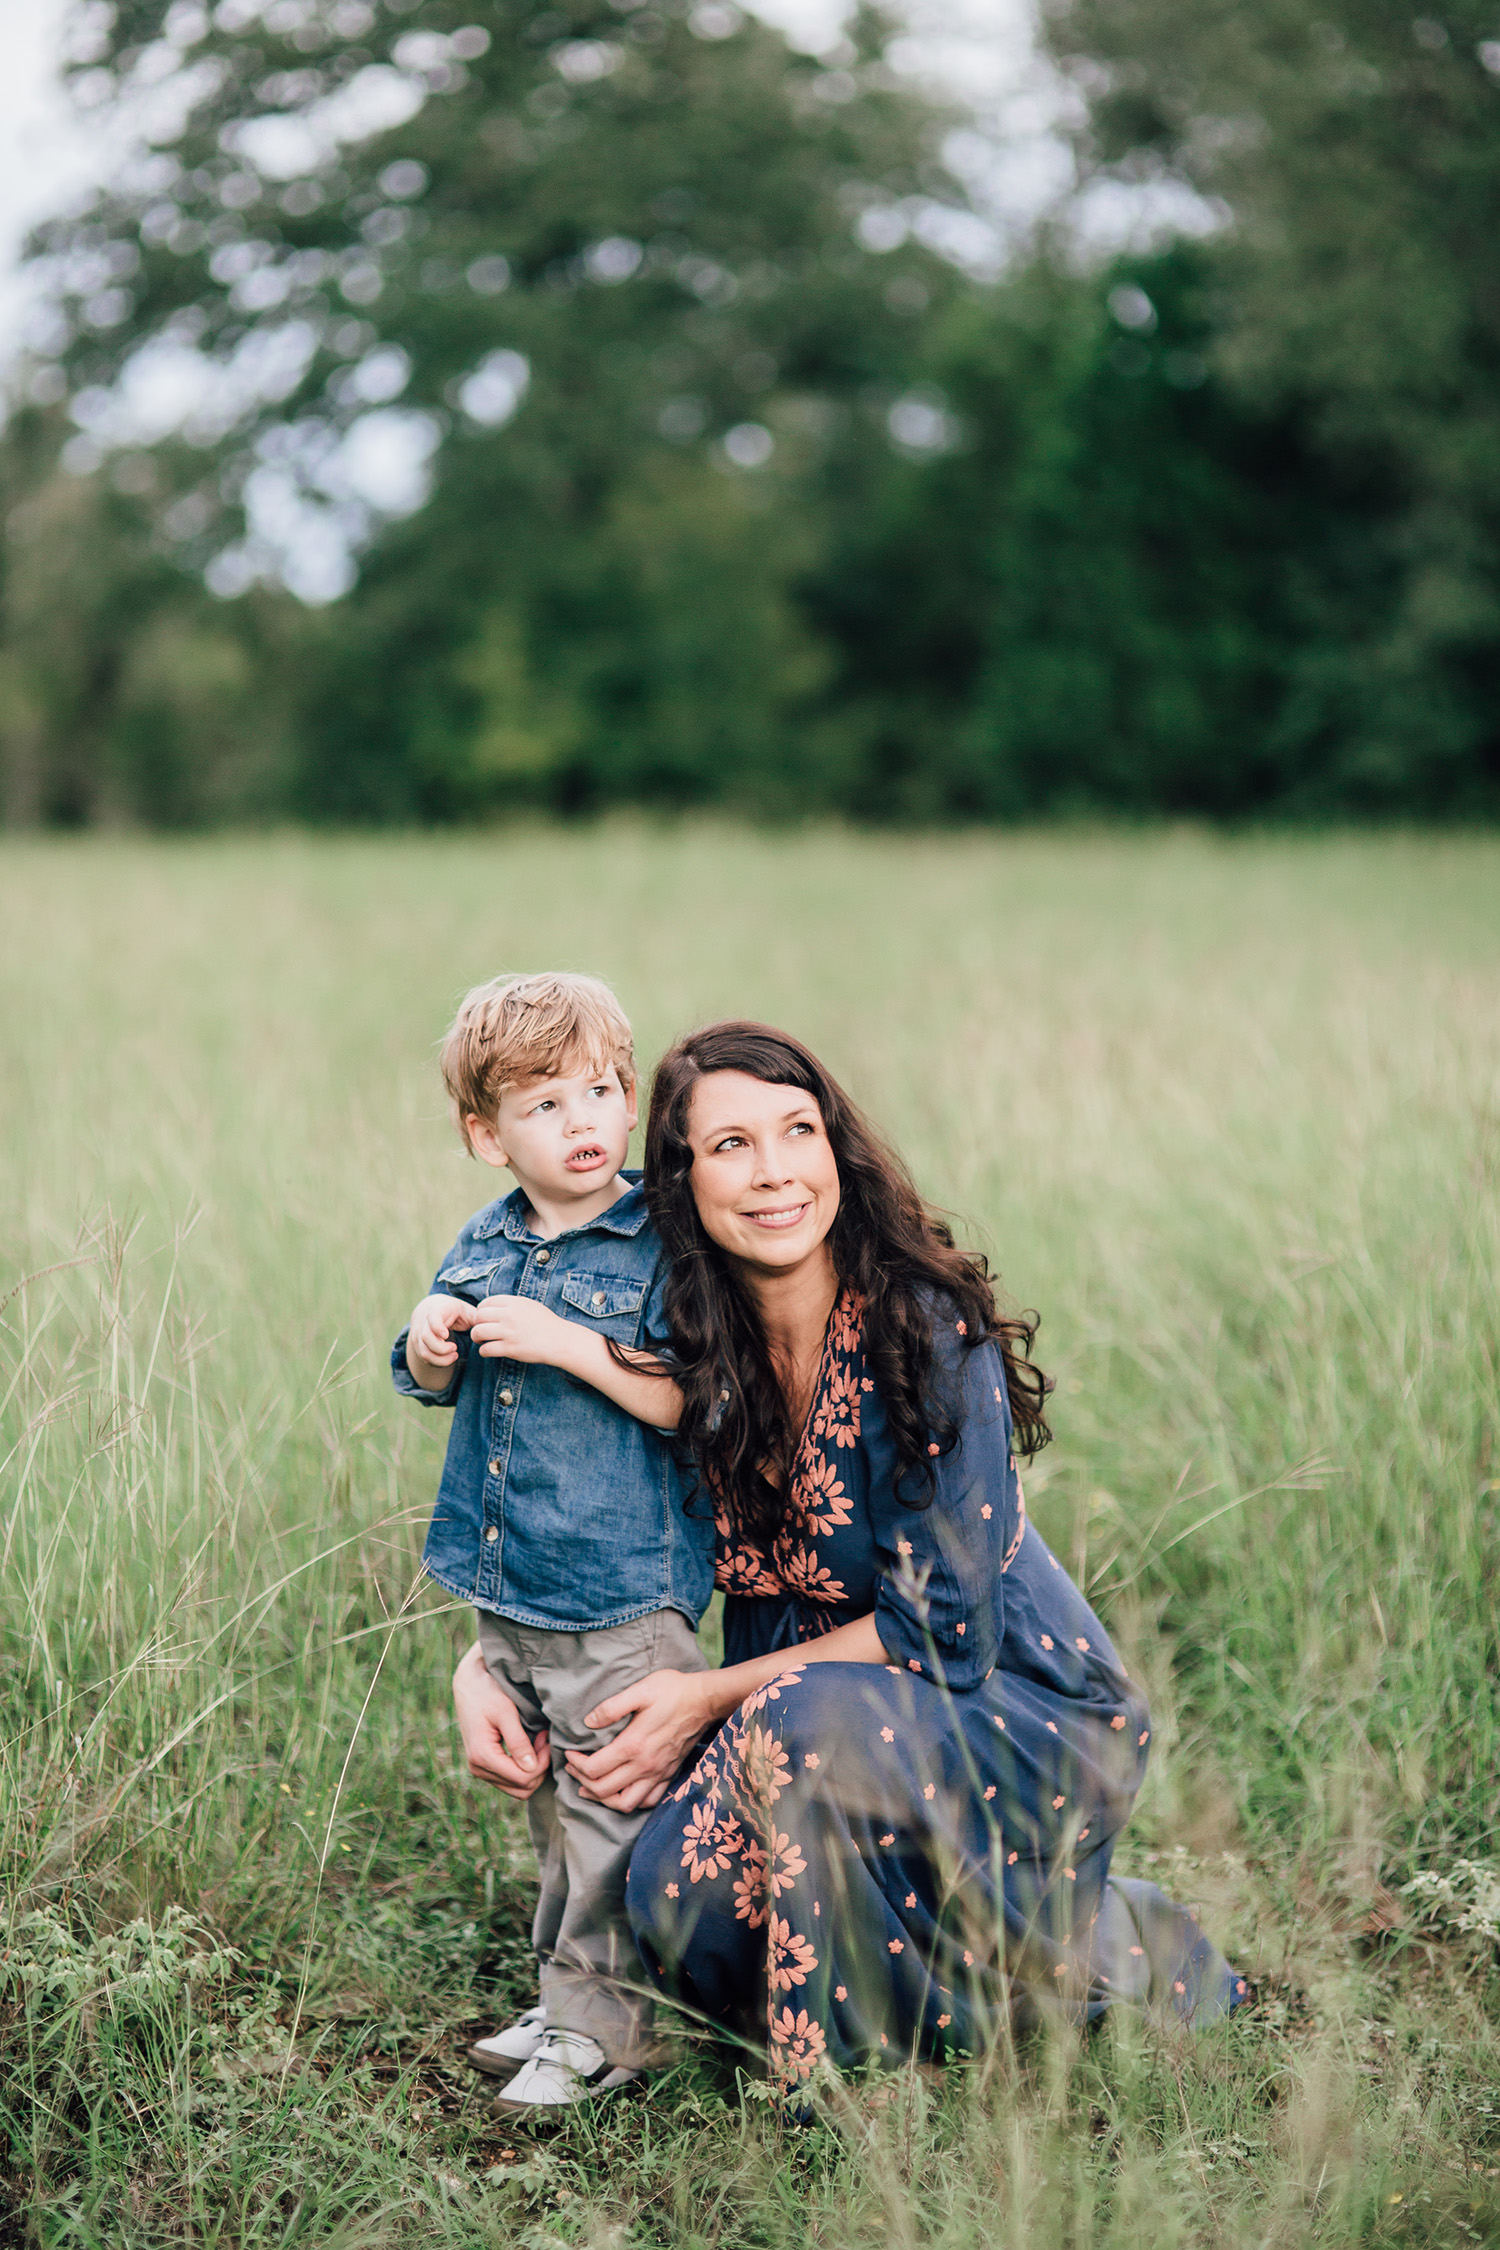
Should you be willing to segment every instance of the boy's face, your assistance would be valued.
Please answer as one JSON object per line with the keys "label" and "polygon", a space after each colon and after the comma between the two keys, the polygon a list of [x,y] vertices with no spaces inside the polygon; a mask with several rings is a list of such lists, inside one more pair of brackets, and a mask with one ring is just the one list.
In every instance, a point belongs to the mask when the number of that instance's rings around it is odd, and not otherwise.
{"label": "boy's face", "polygon": [[471,1114],[465,1122],[475,1155],[495,1167],[508,1167],[533,1202],[581,1201],[602,1195],[608,1201],[628,1150],[629,1137],[638,1120],[635,1088],[626,1090],[613,1063],[601,1073],[581,1070],[520,1082],[504,1089],[493,1122]]}

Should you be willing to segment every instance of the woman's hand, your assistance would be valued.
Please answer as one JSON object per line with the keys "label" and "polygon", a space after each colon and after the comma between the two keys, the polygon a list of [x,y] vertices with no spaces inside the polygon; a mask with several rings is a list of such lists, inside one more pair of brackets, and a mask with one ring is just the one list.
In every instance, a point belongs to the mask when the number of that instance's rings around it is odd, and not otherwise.
{"label": "woman's hand", "polygon": [[610,1744],[591,1754],[568,1752],[567,1766],[579,1782],[583,1796],[625,1813],[659,1804],[686,1753],[714,1721],[716,1714],[706,1683],[713,1675],[664,1669],[653,1672],[628,1689],[607,1698],[586,1715],[585,1725],[602,1729],[631,1716],[631,1722]]}
{"label": "woman's hand", "polygon": [[460,1660],[452,1681],[455,1710],[470,1772],[523,1802],[533,1794],[551,1769],[548,1731],[543,1729],[533,1741],[522,1721],[516,1705],[492,1679],[477,1641]]}

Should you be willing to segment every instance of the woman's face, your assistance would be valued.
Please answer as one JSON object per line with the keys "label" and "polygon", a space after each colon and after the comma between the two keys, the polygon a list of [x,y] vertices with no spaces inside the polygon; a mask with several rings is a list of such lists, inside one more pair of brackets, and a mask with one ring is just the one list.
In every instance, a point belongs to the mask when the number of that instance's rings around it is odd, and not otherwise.
{"label": "woman's face", "polygon": [[691,1182],[700,1219],[711,1239],[733,1258],[766,1274],[785,1273],[821,1251],[840,1205],[840,1175],[815,1098],[790,1085],[767,1083],[735,1070],[705,1074],[693,1091],[687,1133],[693,1156]]}

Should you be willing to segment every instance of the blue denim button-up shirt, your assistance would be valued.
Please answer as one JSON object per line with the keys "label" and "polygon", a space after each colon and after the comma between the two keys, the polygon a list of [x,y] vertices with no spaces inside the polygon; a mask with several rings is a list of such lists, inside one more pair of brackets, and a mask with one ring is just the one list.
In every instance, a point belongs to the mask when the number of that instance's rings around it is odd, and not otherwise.
{"label": "blue denim button-up shirt", "polygon": [[[712,1592],[712,1523],[684,1513],[685,1484],[663,1439],[594,1389],[553,1367],[479,1356],[466,1335],[455,1336],[460,1357],[451,1381],[440,1393],[420,1390],[406,1365],[406,1329],[391,1348],[395,1388],[429,1406],[451,1406],[455,1417],[424,1560],[433,1579],[477,1606],[531,1626],[577,1631],[612,1625],[664,1608],[678,1609],[695,1626]],[[628,1347],[662,1331],[663,1254],[638,1183],[586,1225],[546,1239],[527,1230],[525,1197],[518,1189],[471,1218],[437,1272],[432,1291],[476,1302],[490,1295],[523,1295]]]}

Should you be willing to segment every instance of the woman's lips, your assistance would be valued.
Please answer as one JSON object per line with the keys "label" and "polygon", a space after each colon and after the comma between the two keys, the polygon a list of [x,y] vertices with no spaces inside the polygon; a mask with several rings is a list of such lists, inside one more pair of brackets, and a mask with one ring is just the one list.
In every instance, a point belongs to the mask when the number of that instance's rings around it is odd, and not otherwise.
{"label": "woman's lips", "polygon": [[803,1202],[793,1206],[764,1210],[743,1212],[739,1215],[752,1224],[765,1229],[779,1229],[791,1227],[797,1224],[810,1207],[810,1202]]}

